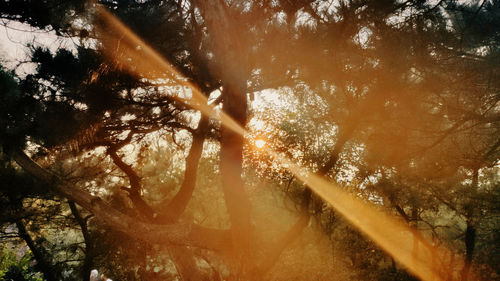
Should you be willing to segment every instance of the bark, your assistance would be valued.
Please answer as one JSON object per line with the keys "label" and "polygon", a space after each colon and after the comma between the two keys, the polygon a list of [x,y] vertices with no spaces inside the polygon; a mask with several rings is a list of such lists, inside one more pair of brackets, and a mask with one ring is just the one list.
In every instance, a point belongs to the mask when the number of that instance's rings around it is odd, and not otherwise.
{"label": "bark", "polygon": [[125,173],[129,180],[130,188],[124,189],[129,193],[129,197],[133,204],[137,209],[142,216],[151,221],[153,220],[155,211],[142,199],[141,192],[142,187],[141,183],[141,179],[131,166],[125,163],[120,156],[118,156],[116,147],[112,147],[108,149],[108,153],[115,164]]}
{"label": "bark", "polygon": [[467,225],[465,235],[465,239],[464,239],[466,250],[465,257],[464,266],[461,273],[461,280],[463,281],[467,281],[469,276],[470,268],[472,263],[475,245],[476,235],[476,229],[474,224],[469,218],[467,221]]}
{"label": "bark", "polygon": [[[248,263],[251,252],[252,229],[250,221],[250,202],[245,191],[243,181],[241,177],[242,171],[242,164],[243,146],[244,140],[243,136],[226,127],[221,127],[221,151],[220,168],[222,180],[222,186],[227,209],[231,223],[231,233],[233,246],[236,250],[237,259]],[[247,107],[246,94],[241,86],[233,84],[224,84],[224,96],[223,105],[224,111],[232,117],[240,125],[244,126],[247,118],[246,113]]]}
{"label": "bark", "polygon": [[215,229],[206,228],[190,223],[179,223],[164,225],[159,225],[142,222],[117,210],[100,198],[93,196],[87,192],[76,188],[41,167],[33,161],[23,152],[19,149],[10,152],[12,159],[27,172],[39,180],[53,187],[56,192],[69,200],[73,201],[91,213],[111,227],[123,232],[132,237],[151,244],[157,244],[170,243],[176,245],[181,245],[197,247],[217,251],[227,251],[231,249],[231,245],[227,242],[230,237],[227,231]]}
{"label": "bark", "polygon": [[247,119],[247,102],[246,98],[248,70],[247,71],[248,57],[243,40],[243,25],[234,18],[229,12],[230,8],[222,1],[195,1],[195,5],[199,6],[209,31],[213,36],[215,56],[221,61],[217,69],[212,69],[213,73],[218,73],[223,85],[223,110],[231,119],[222,117],[224,121],[220,130],[221,134],[220,169],[222,180],[222,187],[227,210],[231,224],[231,239],[234,250],[233,256],[237,269],[235,273],[240,276],[251,268],[253,263],[251,255],[252,231],[250,220],[250,202],[244,189],[244,184],[241,177],[242,171],[242,159],[244,139],[241,128],[237,126],[245,127]]}
{"label": "bark", "polygon": [[[208,117],[202,115],[197,130],[192,132],[192,144],[186,159],[186,167],[183,182],[178,192],[173,199],[168,202],[160,204],[159,210],[159,214],[150,206],[145,202],[141,195],[142,186],[141,179],[132,167],[124,162],[118,155],[115,148],[111,148],[107,151],[114,162],[128,177],[130,184],[130,188],[126,189],[133,204],[141,216],[151,222],[163,224],[176,223],[183,213],[192,196],[196,183],[198,166],[202,153],[205,136],[209,121]],[[168,245],[167,248],[171,258],[175,265],[180,279],[185,281],[196,280],[203,280],[203,274],[199,271],[193,254],[186,246]]]}
{"label": "bark", "polygon": [[[466,213],[466,228],[464,241],[466,250],[465,255],[464,265],[461,272],[461,281],[467,281],[468,279],[470,270],[473,259],[474,252],[476,240],[476,223],[474,219],[474,207],[472,202],[468,202],[465,209]],[[479,172],[477,167],[474,171],[472,181],[472,188],[477,189],[478,185],[478,180]]]}
{"label": "bark", "polygon": [[43,273],[44,277],[47,281],[58,281],[57,275],[57,271],[54,267],[46,258],[43,252],[39,249],[30,235],[21,219],[17,219],[16,222],[16,226],[19,232],[19,236],[25,241],[32,253],[37,262],[36,269]]}
{"label": "bark", "polygon": [[90,281],[90,274],[92,269],[94,253],[94,245],[92,240],[87,226],[87,222],[80,214],[77,208],[75,203],[70,201],[69,204],[72,213],[80,227],[84,239],[85,247],[85,257],[81,268],[82,274],[82,281]]}
{"label": "bark", "polygon": [[412,257],[413,261],[411,261],[415,264],[416,264],[419,256],[419,238],[416,233],[418,232],[417,230],[418,224],[417,226],[418,218],[418,208],[414,205],[412,206],[411,215],[411,220],[409,223],[413,236]]}
{"label": "bark", "polygon": [[158,219],[161,222],[168,222],[172,223],[178,221],[178,220],[185,210],[191,198],[196,185],[198,166],[201,157],[206,131],[208,128],[209,118],[202,115],[198,128],[193,134],[192,139],[192,144],[188,155],[186,159],[186,165],[183,182],[178,192],[170,202],[169,201],[165,207],[159,206],[160,213]]}

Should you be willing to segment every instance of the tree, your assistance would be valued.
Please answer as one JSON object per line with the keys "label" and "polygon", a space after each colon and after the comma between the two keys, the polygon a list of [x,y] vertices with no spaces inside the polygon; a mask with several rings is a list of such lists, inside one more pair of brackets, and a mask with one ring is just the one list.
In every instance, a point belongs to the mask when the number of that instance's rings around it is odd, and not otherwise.
{"label": "tree", "polygon": [[[35,73],[22,77],[2,79],[4,106],[0,123],[1,144],[11,166],[20,168],[35,178],[30,186],[42,185],[51,189],[50,198],[65,198],[85,243],[82,275],[87,279],[92,266],[100,264],[123,279],[181,278],[186,280],[256,278],[271,270],[287,247],[308,227],[310,216],[334,240],[352,238],[352,256],[356,247],[371,253],[373,271],[382,269],[385,257],[374,245],[348,230],[336,231],[346,224],[336,221],[336,213],[306,187],[296,182],[295,175],[276,165],[276,159],[253,150],[242,135],[249,119],[249,97],[269,95],[269,89],[289,95],[297,107],[286,108],[291,118],[282,122],[272,115],[261,117],[275,127],[266,133],[274,150],[313,172],[403,217],[415,229],[424,223],[430,225],[432,235],[437,223],[423,217],[438,218],[441,204],[450,207],[456,215],[465,217],[465,261],[461,277],[466,280],[474,252],[477,213],[487,210],[472,200],[485,184],[480,184],[479,175],[497,164],[497,85],[498,31],[494,28],[478,31],[474,21],[495,24],[498,2],[483,2],[475,6],[448,1],[433,3],[418,1],[342,1],[338,2],[316,1],[166,1],[66,2],[52,1],[26,9],[32,1],[11,1],[0,4],[1,18],[26,22],[38,28],[53,28],[58,35],[79,39],[73,50],[60,49],[54,52],[34,46],[31,59],[37,66]],[[253,212],[255,205],[248,194],[249,167],[258,167],[262,175],[270,177],[299,208],[300,217],[266,246]],[[188,204],[198,189],[211,190],[203,184],[209,176],[199,174],[205,148],[211,142],[219,143],[220,155],[212,170],[220,174],[220,186],[226,213],[217,215],[205,210],[205,215],[222,217],[217,227],[199,221],[194,214],[203,212]],[[110,241],[121,238],[109,255],[100,256],[98,241]],[[161,154],[174,160],[156,159],[152,165],[168,167],[159,172],[146,169],[152,155]],[[353,267],[366,267],[368,259],[352,258]],[[462,201],[450,202],[453,194],[466,189]],[[434,253],[426,238],[414,231],[414,236]],[[452,279],[457,266],[451,261],[446,271]],[[453,185],[447,194],[434,187]],[[131,260],[123,256],[124,251],[138,253]],[[173,262],[175,269],[161,264],[165,259]],[[446,235],[434,235],[438,240],[447,241]],[[166,245],[163,252],[151,245]],[[422,203],[435,195],[439,200]],[[102,233],[103,221],[110,234]],[[494,182],[485,194],[495,191]],[[29,158],[25,150],[35,150]],[[17,196],[21,203],[29,198]],[[162,143],[152,149],[152,142]],[[292,120],[302,120],[306,126]]]}

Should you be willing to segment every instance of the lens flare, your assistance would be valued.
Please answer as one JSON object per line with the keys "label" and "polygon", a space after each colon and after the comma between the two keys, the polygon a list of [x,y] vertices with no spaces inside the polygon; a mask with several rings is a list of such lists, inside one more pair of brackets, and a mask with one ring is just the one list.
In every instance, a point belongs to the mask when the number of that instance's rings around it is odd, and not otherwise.
{"label": "lens flare", "polygon": [[255,146],[260,149],[261,149],[266,145],[266,141],[263,139],[256,139],[255,142]]}
{"label": "lens flare", "polygon": [[223,125],[241,135],[245,135],[245,130],[232,118],[224,112],[218,112],[208,103],[208,99],[195,84],[190,82],[172,65],[126,26],[117,18],[101,6],[98,6],[97,13],[97,29],[101,36],[105,55],[119,66],[130,72],[152,80],[160,78],[169,80],[177,85],[190,89],[192,94],[189,98],[174,96],[173,98],[189,107],[199,110],[202,114],[221,121]]}
{"label": "lens flare", "polygon": [[[267,149],[266,152],[303,182],[307,184],[309,188],[331,205],[357,228],[379,245],[383,249],[414,274],[423,280],[430,281],[444,280],[442,276],[442,270],[437,267],[435,261],[450,255],[451,251],[443,247],[439,249],[432,246],[422,249],[415,253],[413,246],[415,238],[425,245],[433,245],[433,243],[425,240],[424,236],[396,218],[382,211],[377,207],[361,200],[328,181],[324,178],[310,172],[306,169],[295,164],[287,158]],[[208,106],[207,99],[195,85],[191,83],[178,72],[174,66],[157,53],[109,12],[101,8],[100,11],[98,24],[102,33],[104,49],[108,56],[132,72],[145,76],[149,73],[158,72],[164,72],[180,85],[190,88],[192,92],[192,98],[188,100],[181,98],[176,98],[207,116],[221,121],[222,125],[241,135],[247,135],[246,130],[227,114],[223,112],[218,113],[212,107]],[[255,140],[255,147],[262,148],[267,143],[263,140]],[[116,52],[117,46],[120,46],[120,52]]]}

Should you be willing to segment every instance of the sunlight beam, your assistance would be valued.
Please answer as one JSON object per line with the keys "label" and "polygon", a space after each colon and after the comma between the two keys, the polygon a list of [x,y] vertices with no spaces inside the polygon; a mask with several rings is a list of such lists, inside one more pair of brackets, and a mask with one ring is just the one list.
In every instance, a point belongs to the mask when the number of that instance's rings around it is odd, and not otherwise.
{"label": "sunlight beam", "polygon": [[97,27],[102,36],[102,42],[104,46],[105,55],[110,59],[135,74],[144,76],[149,73],[152,77],[144,77],[152,79],[157,78],[154,74],[161,73],[170,75],[170,79],[174,80],[177,84],[190,89],[192,92],[191,98],[182,98],[178,96],[172,97],[185,105],[196,109],[207,116],[221,121],[224,125],[238,134],[244,135],[246,130],[227,114],[222,111],[218,112],[208,103],[208,99],[195,84],[189,81],[173,66],[163,57],[156,52],[118,19],[101,6],[98,7]]}
{"label": "sunlight beam", "polygon": [[419,239],[412,234],[416,231],[399,220],[382,211],[378,208],[365,202],[340,188],[336,185],[329,182],[322,177],[309,172],[305,169],[295,164],[288,159],[279,155],[272,151],[267,152],[282,165],[308,186],[319,196],[333,207],[355,226],[414,274],[424,280],[444,280],[431,261],[433,255],[446,256],[447,251],[434,249],[431,252],[427,249],[422,249],[417,253],[413,253],[413,245],[414,239]]}
{"label": "sunlight beam", "polygon": [[255,140],[255,146],[259,149],[265,148],[263,147],[266,145],[266,141],[263,139],[262,139],[259,138]]}
{"label": "sunlight beam", "polygon": [[[441,258],[449,255],[451,251],[444,249],[420,250],[418,254],[413,253],[413,240],[418,232],[394,217],[382,211],[378,208],[348,193],[336,185],[317,175],[309,172],[304,168],[297,165],[288,159],[275,153],[269,147],[264,150],[302,181],[313,191],[327,202],[340,213],[357,228],[376,243],[385,251],[404,266],[411,272],[423,280],[430,281],[444,280],[432,260]],[[149,73],[155,72],[168,74],[178,84],[191,89],[193,96],[189,99],[176,97],[177,100],[216,120],[220,120],[222,125],[243,136],[248,132],[227,114],[222,111],[218,112],[208,105],[206,96],[192,83],[185,78],[165,59],[144,42],[114,16],[101,7],[99,11],[98,29],[104,37],[103,43],[108,57],[119,63],[131,72],[145,76]],[[424,237],[419,235],[420,242]],[[427,245],[433,245],[430,241]],[[257,148],[261,145],[256,143]]]}

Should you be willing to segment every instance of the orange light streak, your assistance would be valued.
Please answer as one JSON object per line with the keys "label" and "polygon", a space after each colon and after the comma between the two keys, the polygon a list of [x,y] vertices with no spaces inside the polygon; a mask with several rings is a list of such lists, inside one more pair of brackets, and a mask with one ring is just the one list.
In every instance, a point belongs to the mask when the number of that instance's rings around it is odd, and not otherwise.
{"label": "orange light streak", "polygon": [[[331,205],[356,227],[374,241],[384,250],[414,274],[423,280],[430,281],[437,281],[444,280],[431,262],[433,254],[436,259],[449,255],[450,251],[443,249],[430,251],[421,248],[416,256],[413,250],[414,230],[394,217],[350,194],[323,178],[306,170],[268,148],[264,150],[307,185],[313,191]],[[100,31],[104,37],[104,45],[109,57],[127,67],[129,71],[142,75],[153,72],[170,74],[172,79],[182,86],[187,87],[192,90],[192,97],[188,99],[177,97],[175,98],[180,101],[208,116],[221,121],[224,126],[243,136],[247,134],[246,130],[227,114],[222,111],[218,113],[207,103],[207,99],[196,86],[183,77],[168,61],[156,52],[115,17],[104,9],[99,9]],[[119,53],[113,51],[118,43]],[[431,242],[426,242],[431,246]]]}
{"label": "orange light streak", "polygon": [[259,139],[261,138],[255,140],[255,146],[260,149],[264,148],[265,144],[266,146],[266,141],[263,139]]}
{"label": "orange light streak", "polygon": [[314,191],[319,196],[332,206],[350,222],[374,241],[385,251],[402,264],[414,274],[423,280],[444,280],[440,275],[438,271],[431,263],[432,255],[444,256],[446,251],[436,249],[432,252],[426,249],[420,249],[417,254],[413,252],[414,230],[394,217],[363,201],[326,180],[322,177],[307,171],[284,157],[280,156],[272,151],[267,152]]}
{"label": "orange light streak", "polygon": [[137,74],[160,73],[170,74],[170,79],[174,80],[177,84],[191,89],[192,95],[190,99],[178,97],[173,97],[178,101],[198,110],[203,114],[212,118],[219,120],[228,128],[241,135],[245,134],[244,128],[228,115],[222,111],[218,113],[212,106],[208,105],[208,99],[200,90],[197,86],[190,82],[173,66],[165,59],[127,27],[123,23],[104,8],[100,7],[98,10],[98,31],[102,34],[104,47],[107,56],[121,65],[127,67],[129,71]]}

